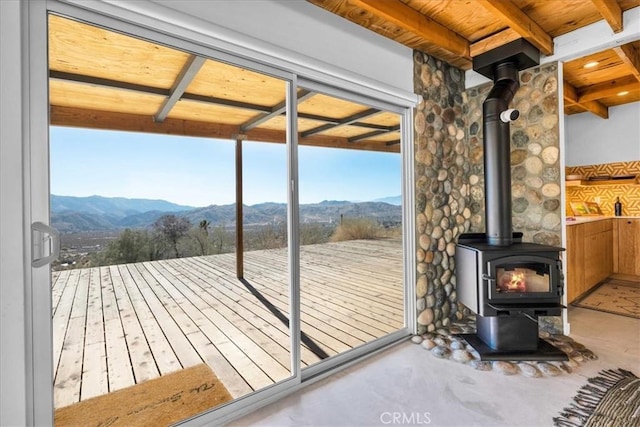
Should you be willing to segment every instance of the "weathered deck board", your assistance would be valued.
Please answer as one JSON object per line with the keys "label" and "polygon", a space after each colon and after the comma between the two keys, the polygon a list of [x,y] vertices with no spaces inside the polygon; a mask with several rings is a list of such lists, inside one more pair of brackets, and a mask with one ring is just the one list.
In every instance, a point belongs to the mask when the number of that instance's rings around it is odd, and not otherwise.
{"label": "weathered deck board", "polygon": [[100,272],[99,268],[90,268],[90,275],[85,340],[85,346],[83,358],[83,369],[82,371],[83,383],[80,400],[84,400],[107,393],[108,393],[108,376],[106,360],[106,346],[104,334],[104,325],[102,311],[102,297],[100,283]]}
{"label": "weathered deck board", "polygon": [[[123,276],[118,266],[110,266],[109,269],[124,332],[125,339],[129,353],[136,383],[158,377],[159,373],[155,363],[151,363],[147,355],[151,351],[145,337],[144,332],[128,294],[124,280],[130,280],[130,276],[126,275]],[[131,286],[131,282],[126,283]]]}
{"label": "weathered deck board", "polygon": [[[289,328],[285,323],[289,316],[289,274],[287,250],[277,249],[245,253],[245,275],[249,288],[235,277],[235,255],[227,254],[120,265],[52,273],[52,310],[54,337],[55,407],[61,407],[203,362],[208,363],[235,398],[290,377]],[[399,240],[356,241],[304,246],[301,250],[301,328],[306,337],[331,356],[383,336],[403,326],[402,248]],[[322,359],[303,343],[301,354],[303,368],[318,362]],[[251,291],[260,293],[267,303],[256,297]],[[280,311],[281,320],[271,311]]]}
{"label": "weathered deck board", "polygon": [[86,269],[80,271],[79,280],[75,290],[67,327],[65,333],[61,355],[54,383],[54,388],[60,392],[55,393],[55,401],[57,405],[65,406],[80,399],[81,381],[81,376],[84,347],[85,337],[85,327],[86,321],[90,270]]}

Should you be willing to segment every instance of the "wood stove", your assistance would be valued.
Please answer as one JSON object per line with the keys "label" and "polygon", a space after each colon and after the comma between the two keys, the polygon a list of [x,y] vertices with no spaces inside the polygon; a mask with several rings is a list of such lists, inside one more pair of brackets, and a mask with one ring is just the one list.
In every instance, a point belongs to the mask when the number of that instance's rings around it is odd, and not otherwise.
{"label": "wood stove", "polygon": [[561,316],[562,306],[563,279],[560,252],[565,249],[544,245],[522,242],[522,233],[512,233],[511,169],[510,162],[510,122],[518,118],[518,111],[508,107],[519,87],[518,71],[539,64],[539,51],[524,39],[520,39],[474,58],[474,70],[494,80],[494,85],[483,104],[484,160],[485,182],[485,234],[463,234],[459,239],[455,253],[458,297],[460,302],[476,313],[476,334],[462,335],[485,360],[567,360],[567,355],[538,337],[538,316]]}
{"label": "wood stove", "polygon": [[538,360],[562,360],[567,358],[562,352],[554,352],[544,341],[538,340],[538,316],[559,316],[562,310],[563,279],[560,255],[561,248],[551,246],[520,242],[522,233],[515,233],[511,246],[498,246],[489,244],[485,234],[465,234],[460,237],[456,250],[456,263],[459,301],[477,314],[476,321],[477,333],[473,336],[465,335],[465,339],[486,359],[528,359],[534,357]]}

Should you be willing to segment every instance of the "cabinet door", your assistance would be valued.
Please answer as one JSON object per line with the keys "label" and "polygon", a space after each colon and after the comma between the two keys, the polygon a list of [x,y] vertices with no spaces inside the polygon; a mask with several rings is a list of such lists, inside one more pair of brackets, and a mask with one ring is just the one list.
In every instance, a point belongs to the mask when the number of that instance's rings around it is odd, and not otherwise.
{"label": "cabinet door", "polygon": [[584,237],[585,253],[584,259],[585,279],[585,287],[582,291],[585,292],[595,285],[608,277],[612,271],[612,242],[613,238],[612,231],[608,230]]}
{"label": "cabinet door", "polygon": [[611,275],[613,271],[613,230],[609,230],[599,234],[602,235],[600,244],[601,244],[600,250],[602,251],[603,258],[601,277],[599,281],[605,279]]}
{"label": "cabinet door", "polygon": [[618,245],[618,273],[623,274],[636,275],[640,275],[640,219],[618,219],[618,237],[617,241]]}
{"label": "cabinet door", "polygon": [[601,268],[602,261],[601,242],[600,233],[584,236],[584,287],[580,292],[584,292],[589,289],[598,282],[601,275],[602,267]]}
{"label": "cabinet door", "polygon": [[584,229],[582,224],[567,226],[567,246],[566,250],[567,268],[567,299],[569,303],[573,301],[584,292],[584,243]]}

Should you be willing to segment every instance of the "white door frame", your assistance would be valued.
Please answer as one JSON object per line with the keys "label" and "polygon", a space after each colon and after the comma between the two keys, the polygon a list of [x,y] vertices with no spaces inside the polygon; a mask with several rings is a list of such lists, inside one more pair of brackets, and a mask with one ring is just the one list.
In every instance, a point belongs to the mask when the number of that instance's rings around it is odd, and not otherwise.
{"label": "white door frame", "polygon": [[[24,141],[25,163],[24,167],[25,221],[28,225],[36,221],[49,224],[49,148],[47,35],[47,15],[49,11],[146,38],[184,50],[254,69],[287,80],[287,99],[294,99],[297,87],[297,71],[304,68],[294,62],[288,67],[281,67],[283,60],[273,60],[278,68],[264,64],[264,54],[260,58],[262,63],[243,58],[255,53],[188,29],[164,22],[157,26],[149,25],[149,17],[125,10],[123,6],[100,2],[83,2],[48,0],[36,0],[22,3],[28,20],[27,35],[28,80],[25,85],[24,115],[26,119]],[[403,243],[405,262],[405,328],[352,351],[320,369],[311,370],[306,376],[310,383],[354,362],[354,357],[377,351],[415,332],[414,264],[413,251],[415,245],[413,209],[413,176],[412,109],[415,99],[405,94],[398,96],[390,95],[388,89],[376,90],[375,85],[367,85],[326,75],[323,79],[328,90],[347,93],[335,86],[347,87],[352,98],[358,93],[388,107],[402,115],[403,189]],[[297,229],[298,206],[297,161],[297,117],[295,103],[289,102],[288,117],[289,206],[288,210],[289,226],[292,377],[258,392],[235,400],[229,404],[189,421],[192,424],[207,424],[224,422],[242,415],[291,393],[301,387],[302,378],[299,357],[300,347],[299,302],[299,239]],[[51,275],[48,267],[26,268],[27,306],[27,367],[32,369],[27,373],[27,410],[34,415],[28,424],[47,425],[52,424],[53,410],[52,386],[53,382],[51,304]],[[29,227],[25,227],[25,242],[31,242]],[[318,76],[317,70],[310,70],[309,74]],[[158,32],[149,28],[162,28]],[[220,50],[210,46],[222,46]]]}

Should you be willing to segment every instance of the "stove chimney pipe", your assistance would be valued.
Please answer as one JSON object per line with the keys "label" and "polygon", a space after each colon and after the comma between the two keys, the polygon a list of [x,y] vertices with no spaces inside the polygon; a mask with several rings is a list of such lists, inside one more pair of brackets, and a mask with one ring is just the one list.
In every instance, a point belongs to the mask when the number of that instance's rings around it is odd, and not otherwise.
{"label": "stove chimney pipe", "polygon": [[516,119],[519,115],[518,111],[508,108],[519,87],[518,72],[515,62],[504,62],[496,65],[494,69],[494,85],[483,104],[483,112],[485,191],[485,226],[488,243],[497,246],[510,246],[512,242],[512,207],[510,151],[510,121]]}
{"label": "stove chimney pipe", "polygon": [[510,146],[510,122],[518,118],[519,112],[508,107],[519,88],[518,71],[538,65],[540,51],[524,39],[519,39],[473,58],[473,70],[493,80],[494,84],[483,104],[484,160],[485,186],[485,226],[487,243],[494,246],[509,246],[513,244],[512,225],[512,208]]}

